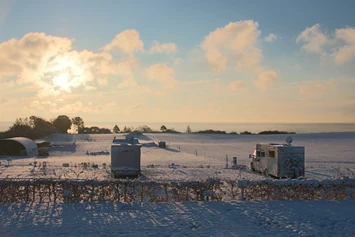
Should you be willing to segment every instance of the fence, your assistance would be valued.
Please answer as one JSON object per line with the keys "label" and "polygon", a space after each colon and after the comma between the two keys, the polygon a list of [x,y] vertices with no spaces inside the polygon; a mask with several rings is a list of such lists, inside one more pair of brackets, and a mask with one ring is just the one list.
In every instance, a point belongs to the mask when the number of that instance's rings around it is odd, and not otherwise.
{"label": "fence", "polygon": [[320,199],[337,200],[351,198],[355,198],[355,179],[344,178],[344,179],[320,181],[310,180],[264,180],[260,181],[238,180],[230,180],[210,179],[203,181],[163,182],[165,181],[123,180],[107,180],[103,181],[93,180],[69,180],[47,179],[29,179],[25,180],[15,179],[0,179],[0,202],[53,202],[57,203],[66,202],[94,202],[101,201],[124,202],[175,202],[198,201],[220,201],[240,199],[247,200],[316,200]]}

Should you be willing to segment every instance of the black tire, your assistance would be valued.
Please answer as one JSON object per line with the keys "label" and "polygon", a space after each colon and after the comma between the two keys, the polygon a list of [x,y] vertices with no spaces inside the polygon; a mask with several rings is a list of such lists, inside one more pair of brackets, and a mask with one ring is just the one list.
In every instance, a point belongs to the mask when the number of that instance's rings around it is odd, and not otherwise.
{"label": "black tire", "polygon": [[252,162],[251,162],[250,166],[252,171],[255,172],[255,169]]}

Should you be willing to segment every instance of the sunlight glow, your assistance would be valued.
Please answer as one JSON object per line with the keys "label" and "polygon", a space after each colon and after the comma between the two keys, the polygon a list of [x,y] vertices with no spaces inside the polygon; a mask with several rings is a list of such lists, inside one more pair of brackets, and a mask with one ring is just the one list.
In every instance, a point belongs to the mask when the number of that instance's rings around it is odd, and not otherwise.
{"label": "sunlight glow", "polygon": [[69,78],[68,73],[65,72],[61,74],[57,77],[53,78],[53,81],[55,85],[63,89],[68,89],[69,85],[68,84]]}

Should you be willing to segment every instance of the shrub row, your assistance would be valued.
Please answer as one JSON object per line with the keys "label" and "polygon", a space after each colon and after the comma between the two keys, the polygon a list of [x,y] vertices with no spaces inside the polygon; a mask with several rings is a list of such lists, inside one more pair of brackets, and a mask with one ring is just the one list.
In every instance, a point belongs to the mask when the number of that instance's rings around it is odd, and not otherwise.
{"label": "shrub row", "polygon": [[44,179],[0,179],[0,202],[53,202],[57,203],[66,202],[90,202],[101,201],[124,202],[175,202],[198,201],[222,201],[239,199],[248,200],[317,200],[321,199],[334,200],[340,200],[350,198],[355,198],[355,179],[344,178],[342,179],[321,181],[313,180],[263,180],[261,181],[208,179],[204,181],[184,181],[180,182],[164,181],[146,181],[138,179],[134,180],[129,180],[125,179],[100,181],[96,180],[74,180]]}

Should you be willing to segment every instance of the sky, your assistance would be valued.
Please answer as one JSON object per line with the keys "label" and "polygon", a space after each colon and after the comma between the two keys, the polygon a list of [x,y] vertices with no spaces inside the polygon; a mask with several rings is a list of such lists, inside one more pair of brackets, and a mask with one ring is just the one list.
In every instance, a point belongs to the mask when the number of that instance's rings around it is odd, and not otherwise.
{"label": "sky", "polygon": [[62,115],[83,117],[84,121],[104,123],[125,121],[136,122],[199,122],[230,123],[237,122],[344,123],[355,122],[355,19],[353,15],[354,1],[301,0],[297,1],[272,0],[268,1],[207,0],[179,1],[153,0],[149,1],[137,0],[126,1],[112,0],[95,1],[71,0],[54,1],[0,0],[0,122],[10,122],[33,115],[49,119]]}

